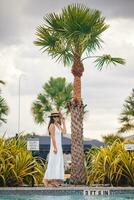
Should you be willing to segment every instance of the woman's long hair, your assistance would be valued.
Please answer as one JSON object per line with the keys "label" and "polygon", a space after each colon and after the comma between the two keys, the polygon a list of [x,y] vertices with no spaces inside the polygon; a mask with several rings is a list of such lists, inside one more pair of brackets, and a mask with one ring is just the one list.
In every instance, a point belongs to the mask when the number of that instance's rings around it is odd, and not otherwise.
{"label": "woman's long hair", "polygon": [[48,131],[50,136],[50,133],[49,128],[51,124],[54,124],[54,119],[51,115],[50,118],[50,120],[48,126]]}
{"label": "woman's long hair", "polygon": [[[50,133],[49,128],[51,124],[54,124],[54,117],[52,116],[50,116],[50,120],[48,126],[48,131],[50,136]],[[61,125],[61,121],[60,118],[58,123]]]}

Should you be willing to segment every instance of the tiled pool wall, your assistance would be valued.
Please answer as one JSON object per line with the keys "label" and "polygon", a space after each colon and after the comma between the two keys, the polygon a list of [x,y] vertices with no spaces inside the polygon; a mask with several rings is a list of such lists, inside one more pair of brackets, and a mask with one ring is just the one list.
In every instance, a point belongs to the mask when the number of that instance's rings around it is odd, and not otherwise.
{"label": "tiled pool wall", "polygon": [[32,194],[41,195],[77,195],[88,195],[92,196],[99,195],[105,196],[109,195],[126,194],[134,194],[134,187],[129,187],[125,188],[119,187],[120,188],[114,187],[103,188],[89,187],[82,187],[64,188],[66,187],[60,188],[43,188],[36,187],[32,188],[26,187],[21,187],[11,188],[3,187],[1,188],[0,189],[0,195],[14,195],[18,194],[23,195],[34,195]]}

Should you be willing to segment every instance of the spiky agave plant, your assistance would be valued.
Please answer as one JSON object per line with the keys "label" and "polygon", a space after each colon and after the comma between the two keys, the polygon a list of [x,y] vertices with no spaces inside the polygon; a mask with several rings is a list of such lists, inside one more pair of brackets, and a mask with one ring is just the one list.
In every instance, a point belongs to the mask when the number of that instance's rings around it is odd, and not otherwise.
{"label": "spiky agave plant", "polygon": [[125,185],[130,186],[128,185],[134,186],[134,153],[130,153],[126,151],[124,147],[124,143],[123,143],[118,140],[111,145],[106,147],[98,148],[95,152],[94,150],[90,150],[86,155],[87,165],[87,183],[88,185],[97,184],[108,184],[116,186],[121,186]]}
{"label": "spiky agave plant", "polygon": [[6,140],[4,138],[0,138],[0,186],[20,186],[24,184],[31,185],[32,179],[32,177],[37,185],[42,184],[42,180],[44,172],[46,167],[45,162],[39,158],[33,157],[31,152],[26,151],[26,141],[16,141],[16,139]]}

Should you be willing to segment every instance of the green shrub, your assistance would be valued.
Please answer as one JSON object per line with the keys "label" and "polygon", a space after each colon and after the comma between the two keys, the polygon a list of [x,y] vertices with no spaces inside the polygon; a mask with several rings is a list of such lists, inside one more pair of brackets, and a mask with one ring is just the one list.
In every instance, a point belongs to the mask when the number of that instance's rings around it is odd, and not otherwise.
{"label": "green shrub", "polygon": [[37,185],[41,184],[44,173],[46,167],[45,163],[42,159],[35,157],[33,157],[31,152],[27,151],[26,146],[26,140],[22,139],[21,140],[17,140],[14,138],[6,140],[7,139],[1,138],[0,139],[0,186],[13,186],[30,185],[32,184],[32,178],[33,178],[36,185]]}
{"label": "green shrub", "polygon": [[87,183],[88,185],[97,184],[108,184],[112,185],[117,186],[129,185],[134,186],[134,152],[129,153],[129,152],[125,150],[124,145],[124,143],[117,141],[115,141],[112,145],[104,147],[98,148],[94,148],[90,150],[86,153],[86,159],[87,179]]}

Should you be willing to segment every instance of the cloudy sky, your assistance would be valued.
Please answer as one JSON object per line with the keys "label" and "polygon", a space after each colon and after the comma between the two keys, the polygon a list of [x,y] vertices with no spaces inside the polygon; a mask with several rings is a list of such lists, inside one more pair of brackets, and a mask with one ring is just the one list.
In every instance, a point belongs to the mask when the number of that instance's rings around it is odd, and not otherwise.
{"label": "cloudy sky", "polygon": [[[30,110],[31,104],[36,98],[37,94],[42,91],[42,85],[49,80],[51,76],[56,77],[65,76],[68,82],[73,81],[73,78],[69,67],[64,67],[62,63],[57,63],[45,54],[42,54],[37,47],[32,44],[35,39],[35,30],[38,25],[42,24],[43,20],[43,16],[50,12],[60,12],[62,8],[72,3],[82,3],[91,8],[95,8],[102,11],[102,15],[106,17],[106,22],[111,25],[108,30],[103,33],[102,38],[105,42],[101,51],[97,52],[97,55],[99,55],[107,53],[113,56],[119,56],[126,59],[126,65],[106,68],[102,71],[97,71],[92,60],[87,60],[84,62],[85,70],[82,80],[82,94],[83,100],[87,105],[88,113],[85,117],[84,124],[84,137],[101,139],[101,135],[116,132],[120,125],[118,120],[124,101],[130,94],[134,84],[134,68],[133,64],[134,50],[134,11],[134,0],[87,0],[83,1],[73,0],[9,0],[0,0],[0,79],[6,81],[6,86],[2,86],[2,94],[5,98],[10,108],[10,112],[8,118],[8,123],[2,126],[0,132],[1,134],[6,131],[7,136],[14,136],[17,130],[18,116],[18,87],[19,75],[24,74],[21,78],[21,117],[20,130],[28,132],[36,132],[40,134],[47,134],[47,124],[40,126],[35,124]],[[67,118],[67,125],[68,133],[70,133],[70,122]]]}

